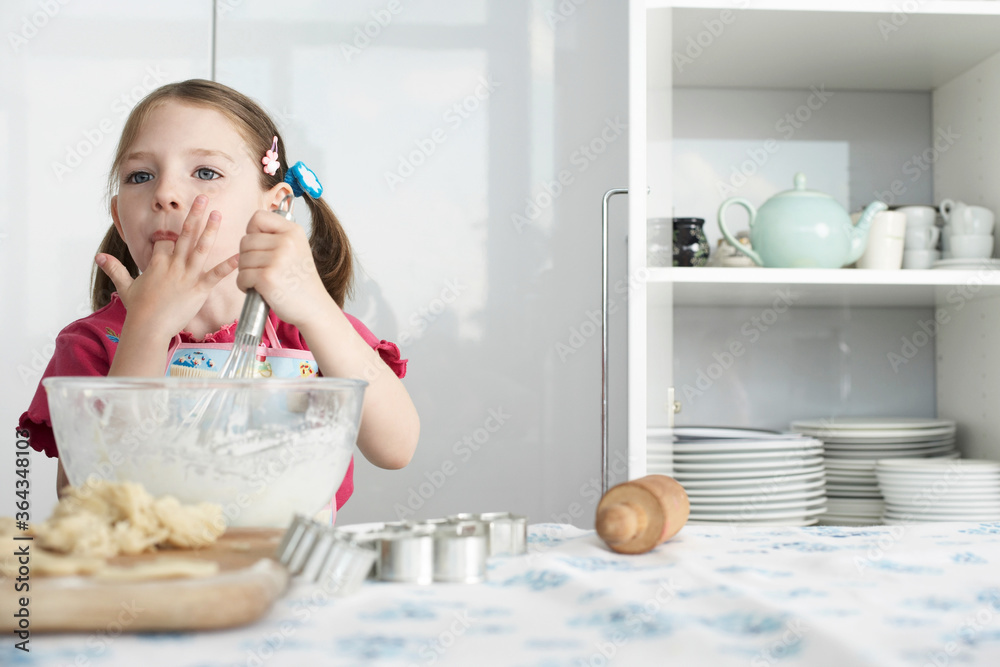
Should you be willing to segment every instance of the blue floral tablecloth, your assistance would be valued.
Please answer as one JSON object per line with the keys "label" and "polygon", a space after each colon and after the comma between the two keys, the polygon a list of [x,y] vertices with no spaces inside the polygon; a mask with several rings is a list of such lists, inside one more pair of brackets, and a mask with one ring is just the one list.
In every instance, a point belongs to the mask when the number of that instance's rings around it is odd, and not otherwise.
{"label": "blue floral tablecloth", "polygon": [[670,542],[645,555],[625,556],[612,553],[592,532],[557,523],[530,526],[529,555],[491,559],[488,584],[422,586],[368,582],[352,597],[329,598],[318,587],[296,584],[258,624],[235,630],[197,634],[91,635],[36,635],[29,655],[13,649],[10,637],[0,653],[4,665],[172,667],[360,665],[504,665],[530,667],[570,667],[616,665],[768,666],[781,665],[889,667],[893,666],[1000,665],[1000,524],[949,523],[905,526],[776,528],[687,526]]}

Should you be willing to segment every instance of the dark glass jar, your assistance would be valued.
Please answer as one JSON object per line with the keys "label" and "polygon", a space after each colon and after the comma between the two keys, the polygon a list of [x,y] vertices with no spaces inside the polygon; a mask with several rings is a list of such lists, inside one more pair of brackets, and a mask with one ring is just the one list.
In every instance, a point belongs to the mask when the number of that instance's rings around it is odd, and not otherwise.
{"label": "dark glass jar", "polygon": [[707,265],[710,249],[703,227],[705,219],[697,218],[673,218],[673,266],[680,267],[698,267]]}

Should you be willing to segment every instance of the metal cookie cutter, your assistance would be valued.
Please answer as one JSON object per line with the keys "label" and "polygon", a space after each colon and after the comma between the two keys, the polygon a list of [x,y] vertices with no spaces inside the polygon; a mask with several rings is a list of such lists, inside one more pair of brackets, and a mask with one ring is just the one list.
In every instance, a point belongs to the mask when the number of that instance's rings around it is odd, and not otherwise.
{"label": "metal cookie cutter", "polygon": [[507,512],[493,512],[477,514],[456,514],[449,517],[450,521],[477,521],[484,525],[487,531],[489,556],[512,556],[526,553],[527,529],[527,518],[522,515],[517,515]]}
{"label": "metal cookie cutter", "polygon": [[434,581],[458,583],[478,583],[486,580],[486,563],[489,551],[486,527],[480,521],[456,521],[442,523],[437,526],[434,533],[434,544],[433,565]]}
{"label": "metal cookie cutter", "polygon": [[334,587],[337,594],[347,594],[357,589],[369,574],[379,581],[429,584],[433,582],[474,583],[485,581],[487,557],[494,555],[518,555],[526,552],[526,517],[507,513],[457,514],[446,518],[417,522],[391,522],[358,531],[342,528],[329,528],[297,514],[278,548],[277,558],[288,567],[290,573]]}
{"label": "metal cookie cutter", "polygon": [[320,583],[330,592],[336,595],[347,595],[356,591],[367,576],[376,558],[375,546],[371,540],[364,539],[364,535],[353,535],[318,523],[302,515],[296,515],[278,547],[276,554],[279,561],[286,566],[291,575],[301,577],[309,581]]}
{"label": "metal cookie cutter", "polygon": [[413,524],[386,524],[382,531],[371,534],[377,545],[376,578],[383,581],[429,584],[434,580],[434,527],[427,525],[418,526]]}

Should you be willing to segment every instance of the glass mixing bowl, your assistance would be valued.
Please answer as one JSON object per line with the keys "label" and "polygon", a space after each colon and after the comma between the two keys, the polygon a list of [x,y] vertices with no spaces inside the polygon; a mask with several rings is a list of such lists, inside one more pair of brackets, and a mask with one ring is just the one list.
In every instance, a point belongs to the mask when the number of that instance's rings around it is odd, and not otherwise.
{"label": "glass mixing bowl", "polygon": [[221,505],[229,526],[287,527],[296,513],[312,516],[331,500],[343,480],[356,442],[366,381],[331,378],[225,380],[175,377],[153,378],[55,377],[43,380],[61,462],[72,485],[82,485],[92,476],[105,480],[139,482],[153,495],[173,495],[183,503],[212,502]]}

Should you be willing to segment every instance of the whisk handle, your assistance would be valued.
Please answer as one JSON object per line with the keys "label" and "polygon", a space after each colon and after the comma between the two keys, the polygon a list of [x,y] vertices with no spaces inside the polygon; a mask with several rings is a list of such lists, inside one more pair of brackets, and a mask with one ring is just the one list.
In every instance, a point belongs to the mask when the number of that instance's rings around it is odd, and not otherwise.
{"label": "whisk handle", "polygon": [[240,334],[249,334],[258,340],[261,338],[268,315],[270,309],[260,294],[255,289],[251,288],[246,291],[246,297],[240,314],[235,336],[238,338]]}

